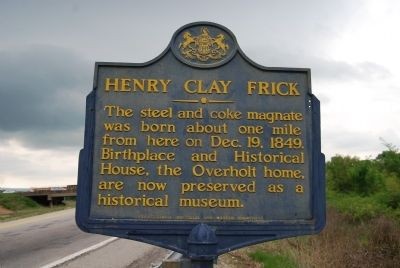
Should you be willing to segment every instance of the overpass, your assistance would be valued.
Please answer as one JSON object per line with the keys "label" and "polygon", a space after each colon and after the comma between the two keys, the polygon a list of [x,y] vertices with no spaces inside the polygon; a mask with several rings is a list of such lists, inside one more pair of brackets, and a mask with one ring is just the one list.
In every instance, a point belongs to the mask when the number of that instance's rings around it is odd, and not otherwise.
{"label": "overpass", "polygon": [[76,185],[69,185],[66,187],[53,187],[37,188],[33,188],[31,191],[27,192],[21,192],[20,194],[24,196],[28,197],[39,203],[43,205],[48,205],[51,207],[54,205],[62,204],[66,197],[76,197]]}

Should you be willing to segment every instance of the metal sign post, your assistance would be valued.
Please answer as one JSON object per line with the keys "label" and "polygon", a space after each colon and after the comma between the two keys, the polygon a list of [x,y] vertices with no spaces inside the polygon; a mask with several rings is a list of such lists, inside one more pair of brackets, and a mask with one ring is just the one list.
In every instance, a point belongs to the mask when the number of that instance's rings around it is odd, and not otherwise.
{"label": "metal sign post", "polygon": [[152,61],[145,63],[96,63],[93,89],[87,98],[84,148],[80,151],[76,221],[79,227],[84,231],[141,241],[174,250],[199,263],[210,265],[220,254],[255,243],[320,232],[325,224],[325,199],[324,156],[321,152],[320,118],[319,101],[311,92],[311,70],[304,68],[275,68],[261,66],[248,59],[239,47],[231,31],[220,25],[208,22],[199,22],[186,25],[177,30],[165,51]]}

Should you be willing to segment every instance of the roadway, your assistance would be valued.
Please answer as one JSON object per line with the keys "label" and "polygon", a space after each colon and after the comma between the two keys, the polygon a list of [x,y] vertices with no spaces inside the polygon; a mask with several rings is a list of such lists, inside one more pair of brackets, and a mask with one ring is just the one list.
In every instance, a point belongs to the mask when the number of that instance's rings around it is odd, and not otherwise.
{"label": "roadway", "polygon": [[77,267],[122,267],[149,267],[153,263],[160,262],[166,255],[168,251],[163,249],[138,242],[122,239],[111,239],[107,236],[84,233],[76,226],[74,217],[75,209],[61,211],[4,223],[0,223],[0,268],[39,267],[66,267],[70,268]]}

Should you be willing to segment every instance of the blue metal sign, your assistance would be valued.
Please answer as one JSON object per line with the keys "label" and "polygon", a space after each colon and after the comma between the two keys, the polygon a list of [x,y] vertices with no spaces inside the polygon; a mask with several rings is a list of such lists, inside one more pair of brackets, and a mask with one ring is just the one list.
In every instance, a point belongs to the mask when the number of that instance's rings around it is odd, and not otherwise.
{"label": "blue metal sign", "polygon": [[185,25],[175,33],[167,49],[157,59],[141,64],[115,63],[96,63],[93,91],[87,96],[84,148],[80,151],[76,221],[79,227],[85,231],[142,241],[178,251],[194,259],[212,259],[225,252],[256,243],[288,237],[318,233],[325,225],[325,196],[324,159],[320,145],[320,118],[319,101],[311,92],[310,70],[299,68],[272,68],[260,66],[248,59],[240,49],[233,34],[223,26],[206,22]]}

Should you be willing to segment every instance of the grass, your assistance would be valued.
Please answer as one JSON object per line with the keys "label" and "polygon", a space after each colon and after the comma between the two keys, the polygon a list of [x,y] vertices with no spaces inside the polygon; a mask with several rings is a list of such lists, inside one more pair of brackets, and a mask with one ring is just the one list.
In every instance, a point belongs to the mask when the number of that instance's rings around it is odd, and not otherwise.
{"label": "grass", "polygon": [[283,255],[275,253],[260,251],[262,250],[257,250],[254,252],[249,254],[250,257],[254,260],[263,264],[263,267],[267,268],[279,268],[283,267],[288,268],[293,268],[297,267],[294,262],[290,257]]}
{"label": "grass", "polygon": [[327,200],[330,205],[335,208],[341,213],[345,215],[350,219],[351,219],[355,222],[367,221],[378,217],[383,215],[388,218],[394,219],[396,221],[400,223],[400,208],[393,208],[389,207],[381,201],[382,197],[378,194],[369,196],[363,196],[348,194],[337,193],[332,191],[327,191]]}
{"label": "grass", "polygon": [[222,267],[234,268],[251,267],[300,267],[298,268],[323,267],[333,268],[340,267],[400,267],[400,225],[395,219],[381,215],[371,218],[364,218],[355,220],[351,215],[340,212],[337,208],[329,207],[327,213],[327,224],[324,230],[318,235],[294,237],[260,244],[230,252],[220,257],[222,262],[226,262],[230,265]]}
{"label": "grass", "polygon": [[0,205],[10,210],[15,211],[27,209],[33,209],[38,208],[41,206],[35,202],[31,199],[29,198],[16,193],[11,193],[3,194],[5,193],[0,193]]}
{"label": "grass", "polygon": [[[400,208],[392,208],[382,205],[378,196],[370,196],[366,197],[328,192],[327,198],[330,205],[327,211],[327,226],[319,235],[297,237],[264,243],[230,252],[220,257],[222,263],[228,263],[226,267],[233,268],[252,267],[256,268],[267,267],[308,267],[400,267]],[[19,195],[7,194],[0,194],[0,205],[14,211],[13,215],[5,216],[0,216],[0,221],[6,221],[55,211],[76,206],[74,201],[68,201],[66,205],[50,208],[41,206],[29,199]]]}
{"label": "grass", "polygon": [[12,214],[4,215],[0,215],[0,222],[2,222],[14,220],[29,217],[43,214],[57,211],[75,207],[75,200],[70,200],[64,201],[64,205],[53,206],[52,208],[44,206],[42,206],[35,202],[31,199],[15,193],[8,194],[0,193],[0,206],[12,211],[14,212]]}

